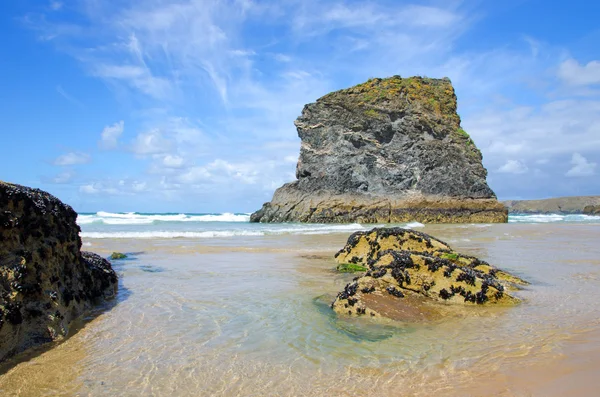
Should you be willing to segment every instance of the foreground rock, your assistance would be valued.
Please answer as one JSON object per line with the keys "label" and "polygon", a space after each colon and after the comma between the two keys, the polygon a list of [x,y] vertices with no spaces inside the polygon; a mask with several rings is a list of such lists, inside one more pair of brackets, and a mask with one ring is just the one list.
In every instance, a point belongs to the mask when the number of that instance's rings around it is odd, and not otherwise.
{"label": "foreground rock", "polygon": [[586,207],[600,206],[600,196],[572,196],[570,197],[563,197],[535,200],[514,200],[504,201],[503,203],[508,209],[510,213],[535,214],[577,214],[586,213],[585,210]]}
{"label": "foreground rock", "polygon": [[302,114],[295,123],[301,141],[300,156],[296,171],[297,181],[286,184],[275,191],[272,201],[250,216],[253,222],[295,222],[344,223],[350,222],[373,223],[395,223],[415,220],[430,223],[479,222],[507,222],[507,211],[486,183],[487,172],[482,163],[482,155],[466,132],[461,128],[455,93],[450,80],[415,77],[403,79],[396,76],[386,79],[373,79],[351,88],[331,93],[304,107]]}
{"label": "foreground rock", "polygon": [[600,205],[589,205],[585,207],[584,206],[583,212],[584,214],[591,215],[600,215]]}
{"label": "foreground rock", "polygon": [[[508,293],[517,286],[527,284],[524,280],[496,268],[474,257],[460,254],[454,251],[445,243],[426,234],[402,228],[376,228],[368,232],[356,232],[350,236],[345,247],[336,254],[336,259],[340,264],[347,263],[366,266],[368,271],[348,284],[343,291],[339,293],[332,306],[335,311],[341,314],[379,316],[401,319],[411,318],[411,312],[421,313],[427,301],[443,302],[463,305],[490,304],[513,305],[520,301]],[[430,306],[431,312],[436,311]]]}
{"label": "foreground rock", "polygon": [[70,206],[64,204],[54,197],[40,190],[0,182],[0,361],[34,346],[60,339],[67,335],[70,323],[103,299],[114,297],[117,287],[117,277],[108,261],[95,254],[81,251],[80,230],[75,221],[77,215]]}

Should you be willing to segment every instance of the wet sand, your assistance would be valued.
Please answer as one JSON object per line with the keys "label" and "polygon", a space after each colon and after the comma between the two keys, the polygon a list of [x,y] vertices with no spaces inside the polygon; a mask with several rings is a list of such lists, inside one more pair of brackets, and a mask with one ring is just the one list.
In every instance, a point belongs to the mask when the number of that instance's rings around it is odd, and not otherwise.
{"label": "wet sand", "polygon": [[429,322],[405,323],[336,317],[328,307],[333,297],[353,276],[334,274],[333,254],[344,244],[349,234],[254,236],[207,239],[85,240],[88,249],[108,256],[112,251],[135,252],[131,259],[114,263],[122,281],[118,300],[112,309],[101,313],[68,340],[0,375],[0,396],[88,395],[99,396],[125,395],[320,396],[386,395],[415,396],[595,396],[600,385],[600,278],[600,225],[541,225],[510,224],[489,226],[437,225],[419,229],[451,244],[456,249],[516,273],[533,283],[517,294],[525,302],[516,308],[472,307],[464,310],[453,308],[455,315]]}

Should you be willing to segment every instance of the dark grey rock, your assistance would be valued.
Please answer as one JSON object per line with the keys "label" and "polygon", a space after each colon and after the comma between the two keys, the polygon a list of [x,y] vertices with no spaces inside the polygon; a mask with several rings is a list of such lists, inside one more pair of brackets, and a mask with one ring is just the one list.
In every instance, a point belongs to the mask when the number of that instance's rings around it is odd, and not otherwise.
{"label": "dark grey rock", "polygon": [[81,251],[80,229],[76,222],[77,215],[72,208],[46,192],[22,186],[0,182],[0,362],[31,347],[63,338],[67,335],[70,323],[102,300],[114,297],[117,287],[117,277],[109,262],[95,254]]}
{"label": "dark grey rock", "polygon": [[300,155],[296,172],[297,181],[285,185],[276,191],[272,201],[251,216],[251,222],[283,222],[290,221],[313,222],[389,222],[413,220],[432,222],[505,222],[507,217],[505,208],[498,201],[486,182],[487,172],[481,162],[482,156],[472,140],[460,126],[460,119],[456,112],[456,97],[449,79],[432,79],[416,77],[405,79],[395,76],[388,79],[373,79],[363,84],[344,90],[333,92],[304,107],[302,114],[295,122],[301,142]]}

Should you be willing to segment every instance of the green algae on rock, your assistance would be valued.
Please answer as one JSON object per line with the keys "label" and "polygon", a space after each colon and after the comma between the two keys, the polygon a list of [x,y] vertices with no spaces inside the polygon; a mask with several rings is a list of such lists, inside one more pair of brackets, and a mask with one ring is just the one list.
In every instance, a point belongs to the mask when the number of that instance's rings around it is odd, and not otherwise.
{"label": "green algae on rock", "polygon": [[63,338],[68,334],[70,323],[100,301],[114,297],[117,289],[117,276],[108,261],[95,254],[81,251],[80,229],[76,222],[77,214],[72,208],[46,192],[18,185],[0,182],[0,362],[29,348]]}
{"label": "green algae on rock", "polygon": [[300,154],[296,171],[297,180],[277,188],[272,200],[250,216],[252,222],[393,223],[413,221],[432,223],[454,223],[507,222],[507,211],[486,183],[487,172],[482,163],[482,156],[470,136],[462,129],[457,111],[457,100],[450,80],[418,77],[403,78],[394,76],[386,79],[373,79],[353,87],[333,92],[304,107],[301,115],[295,122],[301,142]]}
{"label": "green algae on rock", "polygon": [[127,255],[119,252],[114,252],[110,255],[110,259],[112,260],[116,260],[123,259],[127,258]]}
{"label": "green algae on rock", "polygon": [[351,263],[340,263],[336,268],[337,272],[347,273],[366,272],[368,269],[364,266]]}
{"label": "green algae on rock", "polygon": [[[366,232],[356,232],[350,236],[346,245],[336,255],[336,260],[340,263],[351,263],[366,266],[369,270],[362,276],[356,278],[340,292],[331,306],[339,314],[381,316],[387,317],[386,312],[407,312],[415,311],[414,304],[422,305],[425,300],[458,304],[489,304],[512,305],[517,304],[521,301],[508,293],[521,285],[526,285],[527,282],[474,257],[454,252],[448,244],[424,233],[402,228],[376,228]],[[412,308],[402,307],[408,305]]]}

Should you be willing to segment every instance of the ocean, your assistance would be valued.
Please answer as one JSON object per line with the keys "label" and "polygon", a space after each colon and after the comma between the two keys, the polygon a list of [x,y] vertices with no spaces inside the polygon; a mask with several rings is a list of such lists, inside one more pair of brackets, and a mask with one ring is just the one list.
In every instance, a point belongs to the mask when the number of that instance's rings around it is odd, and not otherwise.
{"label": "ocean", "polygon": [[531,285],[515,293],[524,301],[517,307],[464,307],[442,320],[426,323],[395,323],[390,321],[336,316],[328,306],[353,275],[336,274],[334,256],[353,231],[369,229],[377,225],[250,224],[248,214],[155,214],[98,212],[78,216],[84,248],[108,257],[113,250],[127,253],[130,258],[112,262],[120,277],[120,290],[117,299],[92,313],[65,342],[21,362],[0,377],[0,395],[5,396],[141,396],[433,396],[593,396],[600,387],[600,237],[600,217],[577,215],[511,215],[508,224],[425,225],[417,222],[399,225],[420,230],[446,241],[458,251],[478,257],[530,281]]}
{"label": "ocean", "polygon": [[[367,230],[375,226],[381,227],[386,225],[334,224],[295,224],[291,223],[277,224],[261,224],[249,223],[250,214],[246,213],[195,214],[173,213],[112,213],[100,211],[96,213],[81,213],[76,220],[82,229],[81,238],[98,239],[115,238],[119,239],[184,238],[222,238],[240,236],[297,235],[316,234],[326,234]],[[600,223],[600,216],[582,215],[536,214],[516,214],[509,216],[509,223],[543,224],[554,223],[592,224]],[[425,226],[417,221],[397,226],[412,228],[417,228]]]}

